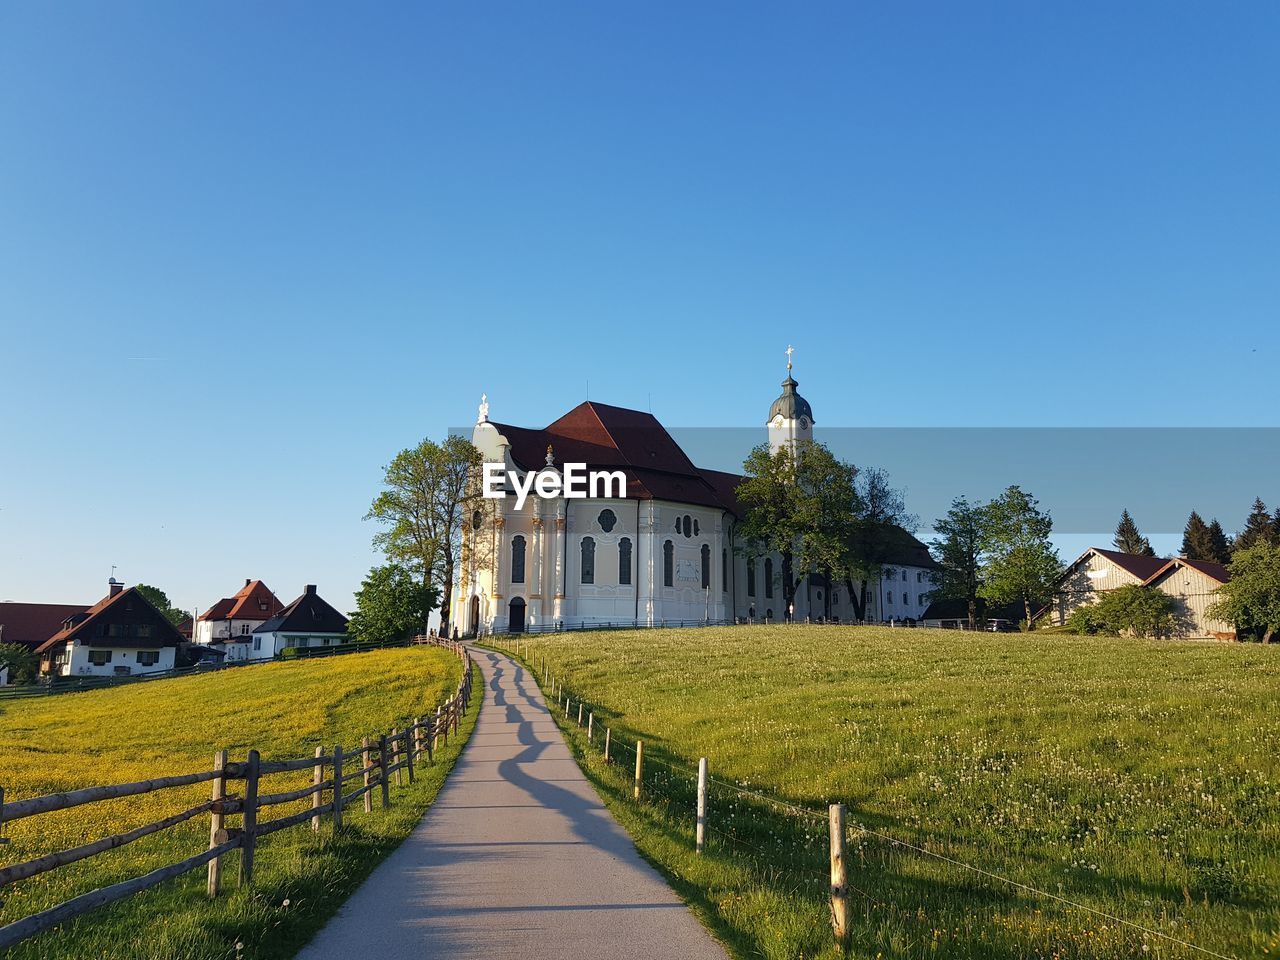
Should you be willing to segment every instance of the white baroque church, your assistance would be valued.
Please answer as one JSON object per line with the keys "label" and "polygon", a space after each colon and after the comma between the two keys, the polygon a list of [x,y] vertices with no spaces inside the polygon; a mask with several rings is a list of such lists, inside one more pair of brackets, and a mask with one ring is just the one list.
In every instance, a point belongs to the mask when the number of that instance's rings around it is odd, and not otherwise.
{"label": "white baroque church", "polygon": [[[735,530],[743,511],[734,495],[740,475],[697,467],[653,415],[587,400],[542,430],[491,421],[487,399],[483,399],[471,439],[485,462],[502,463],[523,480],[528,472],[557,471],[560,463],[585,463],[589,470],[622,471],[626,478],[625,499],[528,498],[518,511],[514,495],[495,501],[491,522],[480,513],[471,524],[482,543],[464,543],[459,583],[455,587],[452,621],[461,632],[499,633],[601,626],[651,626],[783,619],[785,615],[779,555],[748,556]],[[872,583],[865,619],[877,621],[919,619],[928,605],[935,564],[925,545],[902,529],[899,547],[879,583]],[[770,448],[812,437],[814,419],[811,405],[799,394],[788,363],[788,374],[765,422]],[[855,620],[855,608],[844,586],[816,575],[805,577],[797,589],[793,618]]]}

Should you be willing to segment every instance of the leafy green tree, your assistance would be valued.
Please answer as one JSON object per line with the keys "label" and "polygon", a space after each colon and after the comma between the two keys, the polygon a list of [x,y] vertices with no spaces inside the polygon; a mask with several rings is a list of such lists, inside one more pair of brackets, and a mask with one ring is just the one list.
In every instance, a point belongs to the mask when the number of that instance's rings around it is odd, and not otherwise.
{"label": "leafy green tree", "polygon": [[1101,633],[1151,638],[1169,635],[1174,625],[1177,609],[1176,600],[1159,590],[1147,589],[1135,583],[1102,593],[1096,602],[1079,607],[1068,618],[1068,627],[1075,632],[1089,634]]}
{"label": "leafy green tree", "polygon": [[984,505],[970,503],[963,495],[954,499],[946,515],[934,522],[934,530],[940,536],[931,542],[933,554],[942,567],[933,594],[934,599],[962,600],[967,604],[969,629],[977,629],[977,602],[982,584],[981,569],[981,556],[986,509]]}
{"label": "leafy green tree", "polygon": [[1214,561],[1226,565],[1230,560],[1232,549],[1232,544],[1219,521],[1215,518],[1209,525],[1209,534],[1212,547]]}
{"label": "leafy green tree", "polygon": [[22,644],[14,643],[0,643],[0,666],[7,666],[9,670],[9,678],[11,683],[24,683],[29,682],[35,678],[39,669],[39,657],[33,650]]}
{"label": "leafy green tree", "polygon": [[447,636],[453,581],[460,558],[467,516],[482,498],[479,483],[480,453],[467,439],[451,435],[440,445],[428,439],[397,454],[384,471],[384,489],[374,500],[366,517],[385,525],[373,539],[389,560],[408,569],[423,587],[439,584],[441,604],[441,633]]}
{"label": "leafy green tree", "polygon": [[1142,536],[1136,524],[1126,509],[1124,509],[1116,530],[1113,543],[1116,549],[1123,553],[1142,556],[1154,557],[1155,553],[1146,537]]}
{"label": "leafy green tree", "polygon": [[1209,617],[1235,624],[1238,630],[1255,631],[1260,635],[1263,643],[1270,643],[1280,627],[1280,546],[1261,540],[1253,546],[1237,551],[1230,561],[1231,579],[1217,590],[1217,598],[1206,611]]}
{"label": "leafy green tree", "polygon": [[159,588],[145,584],[138,584],[135,588],[137,592],[141,594],[175,627],[180,625],[191,614],[172,605],[166,593]]}
{"label": "leafy green tree", "polygon": [[394,563],[372,568],[356,594],[357,610],[352,613],[349,620],[349,631],[355,640],[365,642],[385,642],[407,639],[417,634],[426,633],[430,614],[439,600],[439,593],[432,585],[425,585],[405,567]]}
{"label": "leafy green tree", "polygon": [[1193,509],[1185,526],[1181,550],[1181,554],[1189,559],[1207,561],[1218,562],[1217,552],[1209,525],[1205,523],[1201,516]]}
{"label": "leafy green tree", "polygon": [[1274,545],[1280,541],[1273,519],[1261,498],[1256,498],[1243,530],[1236,537],[1234,543],[1234,551],[1245,550],[1264,542]]}
{"label": "leafy green tree", "polygon": [[894,527],[911,528],[915,526],[915,518],[906,512],[903,493],[891,485],[887,471],[880,468],[868,468],[856,472],[854,478],[855,495],[852,508],[851,534],[838,567],[842,575],[855,610],[855,617],[860,620],[866,619],[866,608],[870,583],[881,576],[892,549],[898,540]]}
{"label": "leafy green tree", "polygon": [[981,545],[984,560],[981,571],[983,582],[977,593],[990,602],[998,604],[1022,602],[1026,621],[1030,627],[1034,608],[1047,602],[1061,573],[1062,564],[1049,538],[1053,525],[1049,513],[1040,509],[1036,500],[1016,485],[1012,485],[984,508]]}
{"label": "leafy green tree", "polygon": [[783,445],[773,454],[765,444],[754,449],[744,463],[745,478],[736,491],[747,512],[739,529],[753,553],[777,552],[781,558],[781,580],[785,609],[791,610],[797,586],[807,572],[838,568],[846,554],[853,523],[853,505],[857,495],[855,487],[856,468],[835,458],[823,444],[812,441],[799,441],[793,446]]}

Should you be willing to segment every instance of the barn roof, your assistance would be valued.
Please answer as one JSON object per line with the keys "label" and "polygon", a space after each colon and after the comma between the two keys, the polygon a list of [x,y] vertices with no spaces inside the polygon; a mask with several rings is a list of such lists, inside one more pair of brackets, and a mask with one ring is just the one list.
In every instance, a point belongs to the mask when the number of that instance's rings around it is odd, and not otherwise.
{"label": "barn roof", "polygon": [[64,622],[73,615],[85,612],[90,606],[86,604],[65,604],[10,602],[2,602],[0,608],[0,642],[21,644],[35,650],[52,635],[62,629]]}

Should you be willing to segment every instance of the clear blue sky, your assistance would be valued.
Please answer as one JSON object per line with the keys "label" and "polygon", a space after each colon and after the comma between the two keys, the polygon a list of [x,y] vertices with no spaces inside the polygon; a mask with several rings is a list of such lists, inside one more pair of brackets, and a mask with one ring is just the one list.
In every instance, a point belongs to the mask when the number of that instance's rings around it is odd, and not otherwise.
{"label": "clear blue sky", "polygon": [[[343,608],[373,558],[362,516],[391,454],[472,419],[480,391],[489,392],[495,418],[540,426],[583,398],[589,378],[592,399],[645,408],[673,426],[753,426],[762,422],[792,342],[801,384],[824,426],[1275,425],[1280,288],[1280,6],[1273,3],[610,4],[4,3],[0,19],[0,599],[94,601],[114,564],[125,581],[157,583],[185,606],[205,606],[257,575],[288,600],[310,581]],[[1238,527],[1248,503],[1192,503]]]}

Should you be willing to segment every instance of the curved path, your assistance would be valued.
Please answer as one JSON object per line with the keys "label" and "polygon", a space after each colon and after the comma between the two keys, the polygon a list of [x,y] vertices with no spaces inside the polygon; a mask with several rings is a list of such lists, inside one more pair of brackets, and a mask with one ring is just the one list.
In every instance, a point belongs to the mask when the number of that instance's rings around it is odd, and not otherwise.
{"label": "curved path", "polygon": [[485,958],[531,960],[621,960],[645,958],[726,960],[726,955],[655,870],[641,859],[630,839],[605,808],[572,757],[534,681],[521,666],[502,654],[476,649],[475,656],[484,677],[484,705],[473,735],[432,807],[403,844],[385,860],[298,956],[299,960]]}

